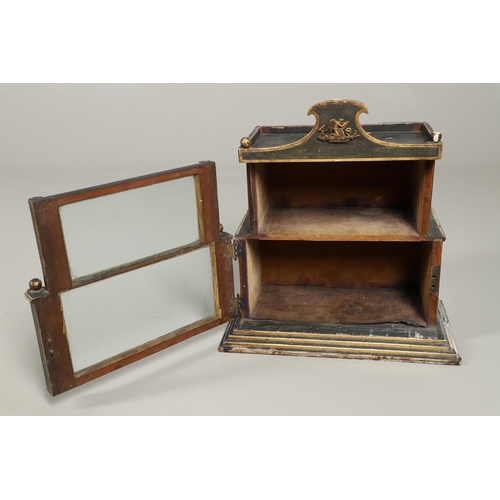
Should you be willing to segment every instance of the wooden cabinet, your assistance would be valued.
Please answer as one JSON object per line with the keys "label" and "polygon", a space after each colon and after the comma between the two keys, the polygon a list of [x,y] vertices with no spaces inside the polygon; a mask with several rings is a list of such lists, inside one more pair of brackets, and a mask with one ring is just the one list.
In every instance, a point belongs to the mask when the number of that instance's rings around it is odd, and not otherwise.
{"label": "wooden cabinet", "polygon": [[444,235],[431,205],[435,160],[440,158],[442,149],[440,138],[426,123],[395,123],[360,126],[359,115],[367,109],[359,101],[324,101],[309,110],[317,119],[314,127],[257,127],[250,136],[242,139],[238,158],[247,165],[249,210],[236,235],[236,245],[240,268],[241,285],[238,318],[229,326],[220,346],[221,351],[402,360],[452,364],[460,363],[443,305],[439,301],[439,276]]}
{"label": "wooden cabinet", "polygon": [[[48,391],[54,396],[229,321],[219,351],[230,352],[378,359],[447,364],[460,364],[443,304],[438,300],[442,248],[445,237],[430,203],[435,163],[441,156],[440,136],[425,123],[359,124],[359,114],[368,110],[357,101],[328,101],[311,107],[317,123],[312,127],[258,127],[240,142],[239,159],[247,165],[249,209],[235,237],[223,232],[219,220],[215,163],[208,162],[54,196],[31,198],[30,205],[45,279],[33,279],[25,296],[30,300]],[[234,294],[232,259],[239,261],[240,291]]]}

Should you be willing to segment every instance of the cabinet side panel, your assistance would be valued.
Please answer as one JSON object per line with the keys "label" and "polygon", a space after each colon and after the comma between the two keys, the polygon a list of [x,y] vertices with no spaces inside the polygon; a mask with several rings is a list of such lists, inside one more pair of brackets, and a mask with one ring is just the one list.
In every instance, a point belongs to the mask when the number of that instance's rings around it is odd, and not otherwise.
{"label": "cabinet side panel", "polygon": [[252,233],[257,233],[263,225],[269,205],[269,187],[268,189],[269,166],[264,164],[248,164],[247,167],[248,187],[249,197],[249,208],[251,224],[251,229]]}
{"label": "cabinet side panel", "polygon": [[246,300],[248,317],[251,317],[255,308],[260,290],[261,282],[261,261],[259,249],[260,245],[259,240],[246,240],[246,259],[240,259],[243,279],[246,290]]}
{"label": "cabinet side panel", "polygon": [[414,213],[418,215],[416,220],[418,231],[421,235],[426,235],[429,233],[431,206],[433,184],[435,161],[431,160],[432,161],[419,161],[420,166],[417,170],[417,174],[414,180]]}
{"label": "cabinet side panel", "polygon": [[421,260],[420,279],[419,286],[421,298],[423,306],[423,311],[425,319],[428,321],[429,317],[430,297],[431,270],[432,264],[431,265],[432,258],[432,242],[423,242],[420,244],[421,256]]}
{"label": "cabinet side panel", "polygon": [[440,240],[436,240],[432,242],[432,251],[430,275],[431,284],[430,285],[429,308],[427,314],[427,320],[430,326],[433,326],[437,324],[437,319],[439,303],[439,281],[441,273],[441,259],[443,251],[443,242]]}
{"label": "cabinet side panel", "polygon": [[255,177],[255,165],[249,163],[247,166],[247,178],[248,198],[248,202],[250,222],[250,231],[253,233],[257,233],[258,210],[257,205],[257,197]]}
{"label": "cabinet side panel", "polygon": [[425,167],[425,161],[416,161],[410,175],[411,183],[409,191],[410,199],[410,206],[413,222],[419,234],[422,234],[423,201],[424,189]]}
{"label": "cabinet side panel", "polygon": [[422,264],[420,286],[420,291],[424,310],[424,314],[429,326],[435,326],[437,321],[437,313],[439,302],[439,284],[442,250],[442,246],[443,242],[439,239],[432,242],[423,242],[421,247],[422,255]]}

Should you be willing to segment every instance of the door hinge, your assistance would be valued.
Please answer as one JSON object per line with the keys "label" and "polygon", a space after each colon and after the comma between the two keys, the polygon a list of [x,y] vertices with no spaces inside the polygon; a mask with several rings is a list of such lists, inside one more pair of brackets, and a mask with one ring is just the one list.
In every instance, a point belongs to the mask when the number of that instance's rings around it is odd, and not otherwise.
{"label": "door hinge", "polygon": [[430,291],[433,295],[438,293],[439,282],[440,272],[440,266],[432,266],[431,270]]}
{"label": "door hinge", "polygon": [[238,256],[238,246],[234,239],[226,248],[226,256],[235,260],[237,260]]}
{"label": "door hinge", "polygon": [[236,296],[230,299],[229,306],[229,311],[232,312],[236,312],[240,310],[240,297],[238,293]]}

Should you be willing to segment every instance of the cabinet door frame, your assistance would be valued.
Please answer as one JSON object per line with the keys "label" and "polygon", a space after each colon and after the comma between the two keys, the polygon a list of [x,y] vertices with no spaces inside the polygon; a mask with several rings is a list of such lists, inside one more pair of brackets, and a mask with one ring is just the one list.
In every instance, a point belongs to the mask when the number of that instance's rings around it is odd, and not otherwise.
{"label": "cabinet door frame", "polygon": [[[233,318],[235,313],[232,306],[234,294],[232,259],[229,249],[232,244],[232,236],[221,231],[217,194],[216,169],[214,162],[207,161],[193,165],[52,196],[31,198],[29,202],[43,271],[43,280],[32,280],[25,297],[30,301],[48,391],[53,396],[69,390],[226,322]],[[71,359],[60,294],[79,287],[106,279],[206,247],[210,247],[214,288],[215,315],[172,332],[166,332],[165,338],[161,337],[114,356],[75,373]],[[65,205],[182,178],[194,175],[200,239],[193,243],[78,278],[72,278],[67,254],[59,208]]]}

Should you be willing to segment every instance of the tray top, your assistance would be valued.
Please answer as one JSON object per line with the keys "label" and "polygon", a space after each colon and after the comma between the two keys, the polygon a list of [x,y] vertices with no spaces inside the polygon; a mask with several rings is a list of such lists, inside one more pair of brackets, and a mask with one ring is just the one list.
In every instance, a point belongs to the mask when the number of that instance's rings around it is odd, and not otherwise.
{"label": "tray top", "polygon": [[317,120],[315,126],[266,126],[256,127],[250,136],[242,139],[239,154],[240,163],[307,161],[349,161],[419,159],[440,159],[442,149],[441,134],[435,133],[426,122],[383,123],[366,125],[359,124],[359,115],[368,110],[361,102],[344,100],[322,102],[311,107],[308,114],[314,114]]}

